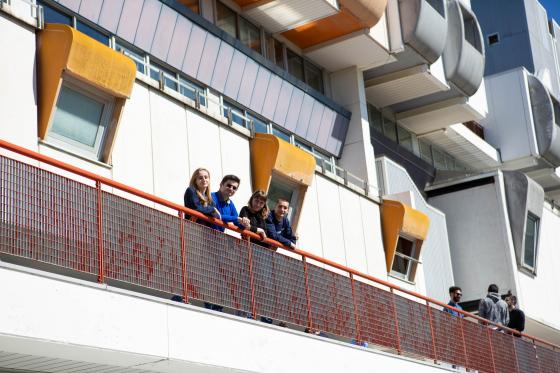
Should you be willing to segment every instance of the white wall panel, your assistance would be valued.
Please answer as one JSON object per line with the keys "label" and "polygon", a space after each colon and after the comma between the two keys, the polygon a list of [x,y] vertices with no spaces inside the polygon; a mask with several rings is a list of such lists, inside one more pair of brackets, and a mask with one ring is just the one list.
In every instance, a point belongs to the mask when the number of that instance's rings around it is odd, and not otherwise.
{"label": "white wall panel", "polygon": [[387,274],[383,242],[382,238],[380,214],[380,207],[374,202],[360,197],[360,205],[362,220],[361,219],[362,229],[362,234],[364,235],[365,251],[367,263],[367,273],[381,279],[387,279]]}
{"label": "white wall panel", "polygon": [[183,206],[183,195],[190,179],[187,134],[187,115],[183,105],[171,101],[160,93],[153,90],[150,93],[152,139],[153,147],[153,154],[154,194],[158,196],[179,204]]}
{"label": "white wall panel", "polygon": [[317,183],[317,179],[322,177],[316,174],[311,185],[307,190],[298,224],[299,241],[296,245],[304,250],[323,257],[324,256],[322,248],[323,245],[319,212],[318,208]]}
{"label": "white wall panel", "polygon": [[0,17],[0,35],[5,35],[10,37],[0,37],[0,50],[5,51],[6,55],[0,61],[0,138],[32,150],[37,150],[37,115],[35,74],[35,33],[15,23],[4,17]]}
{"label": "white wall panel", "polygon": [[134,84],[131,98],[126,102],[114,146],[112,155],[113,171],[113,178],[118,181],[149,193],[153,193],[153,174],[151,132],[150,115],[150,101],[148,89],[140,84]]}
{"label": "white wall panel", "polygon": [[325,258],[345,265],[347,264],[344,244],[344,236],[342,224],[342,218],[340,208],[340,203],[339,188],[338,184],[322,177],[316,177],[318,201],[318,209],[320,217],[321,230],[323,237],[323,252]]}
{"label": "white wall panel", "polygon": [[339,186],[341,215],[347,266],[363,272],[367,272],[367,264],[364,240],[363,227],[359,224],[355,224],[362,219],[360,200],[361,197],[357,194]]}
{"label": "white wall panel", "polygon": [[225,174],[234,174],[241,179],[240,187],[233,198],[235,204],[238,211],[247,203],[252,192],[251,180],[250,155],[249,141],[245,136],[238,134],[225,127],[220,127],[219,132],[221,148],[221,174],[215,174],[216,186]]}

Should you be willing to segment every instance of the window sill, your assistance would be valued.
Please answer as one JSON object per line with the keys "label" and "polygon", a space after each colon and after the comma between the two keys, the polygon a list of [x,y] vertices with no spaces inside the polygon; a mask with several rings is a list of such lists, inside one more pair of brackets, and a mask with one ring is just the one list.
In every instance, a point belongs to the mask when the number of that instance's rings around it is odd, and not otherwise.
{"label": "window sill", "polygon": [[408,280],[398,276],[394,275],[390,273],[388,273],[388,277],[401,281],[406,284],[414,286],[416,286],[416,283],[413,281]]}
{"label": "window sill", "polygon": [[537,277],[536,271],[525,267],[523,266],[518,266],[518,271],[523,274],[527,275],[528,277],[535,278]]}
{"label": "window sill", "polygon": [[66,149],[56,144],[51,143],[47,140],[43,140],[39,139],[37,143],[41,146],[44,146],[54,150],[59,151],[66,154],[80,159],[93,164],[110,170],[112,169],[112,165],[105,163],[95,159],[91,158],[68,149]]}

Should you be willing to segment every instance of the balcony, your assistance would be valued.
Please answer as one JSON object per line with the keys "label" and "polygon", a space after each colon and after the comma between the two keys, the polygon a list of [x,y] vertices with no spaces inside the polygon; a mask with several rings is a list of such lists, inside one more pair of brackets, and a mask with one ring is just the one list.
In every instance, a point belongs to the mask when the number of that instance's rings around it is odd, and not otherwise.
{"label": "balcony", "polygon": [[[300,250],[273,251],[181,218],[185,212],[202,219],[206,218],[183,207],[0,140],[1,147],[49,166],[49,171],[4,156],[0,157],[1,172],[0,257],[3,261],[20,265],[11,271],[3,263],[0,275],[6,286],[2,287],[7,323],[0,323],[2,348],[15,356],[14,361],[38,360],[67,353],[57,364],[72,364],[72,358],[89,362],[93,370],[100,363],[149,371],[180,371],[197,366],[213,371],[225,368],[235,371],[279,370],[277,363],[264,362],[260,355],[250,358],[238,348],[267,344],[288,348],[294,341],[302,348],[326,352],[319,360],[332,361],[329,351],[349,360],[345,364],[372,362],[371,355],[361,355],[382,350],[381,366],[404,370],[430,371],[437,368],[430,364],[463,366],[480,371],[509,372],[554,371],[560,354],[552,345],[530,336],[519,338],[487,328],[476,316],[466,313],[457,318],[442,310],[444,304]],[[283,328],[242,320],[266,316],[287,326]],[[346,354],[332,344],[343,346],[347,342],[369,347]],[[204,302],[220,305],[225,312],[195,311]],[[122,195],[142,199],[142,204],[109,192],[112,187]],[[80,320],[84,322],[78,337],[70,336]],[[412,359],[383,360],[391,354],[404,355]],[[181,297],[187,305],[166,301],[173,295]],[[318,366],[328,370],[341,366],[317,362]],[[31,345],[49,345],[49,350],[30,349]],[[54,307],[54,302],[67,299],[66,307]],[[102,347],[86,356],[83,349]],[[285,368],[298,358],[278,363]],[[43,270],[25,274],[25,267]],[[81,278],[79,286],[73,286],[73,278]],[[160,349],[150,349],[158,340]],[[314,337],[302,330],[318,333]],[[48,278],[46,272],[58,273]],[[415,360],[423,363],[410,366]]]}

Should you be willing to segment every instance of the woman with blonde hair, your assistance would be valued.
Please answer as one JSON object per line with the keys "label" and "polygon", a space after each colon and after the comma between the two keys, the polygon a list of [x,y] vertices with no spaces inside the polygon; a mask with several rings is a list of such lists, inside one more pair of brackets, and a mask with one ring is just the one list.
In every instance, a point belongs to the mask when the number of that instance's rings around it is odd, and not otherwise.
{"label": "woman with blonde hair", "polygon": [[[209,217],[213,217],[219,219],[221,218],[219,211],[216,208],[210,193],[210,174],[208,170],[204,168],[197,168],[192,175],[189,184],[189,186],[186,190],[184,196],[184,203],[185,207],[195,210]],[[201,224],[212,227],[211,223],[204,221],[199,221]]]}
{"label": "woman with blonde hair", "polygon": [[[241,209],[239,216],[243,218],[248,218],[250,222],[250,227],[247,228],[252,232],[260,235],[262,239],[266,238],[266,218],[268,217],[269,211],[267,205],[267,195],[265,191],[261,190],[258,190],[253,193],[248,202],[248,204]],[[261,241],[252,239],[250,241],[264,247],[269,247],[267,244]]]}

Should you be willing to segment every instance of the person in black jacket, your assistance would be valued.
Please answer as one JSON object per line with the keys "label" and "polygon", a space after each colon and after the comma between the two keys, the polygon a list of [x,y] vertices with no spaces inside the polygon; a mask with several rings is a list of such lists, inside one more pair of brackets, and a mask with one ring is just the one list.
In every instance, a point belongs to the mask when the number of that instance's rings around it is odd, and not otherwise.
{"label": "person in black jacket", "polygon": [[266,221],[267,225],[267,233],[268,237],[273,239],[290,248],[296,248],[295,244],[297,240],[297,236],[293,233],[291,225],[287,217],[289,206],[289,202],[283,198],[279,198],[276,203],[273,213],[270,213]]}
{"label": "person in black jacket", "polygon": [[[506,297],[506,303],[508,304],[509,316],[510,316],[508,326],[509,328],[514,329],[520,332],[524,331],[525,325],[525,316],[523,311],[518,308],[517,303],[517,297],[509,291]],[[514,335],[518,337],[522,337],[519,333]]]}
{"label": "person in black jacket", "polygon": [[[262,239],[266,238],[266,220],[269,214],[269,211],[266,203],[267,201],[267,194],[262,190],[257,190],[252,195],[249,200],[247,205],[242,208],[239,214],[239,218],[248,218],[250,222],[249,230],[252,232],[260,235]],[[264,247],[269,247],[268,244],[258,240],[251,239],[252,242]]]}

